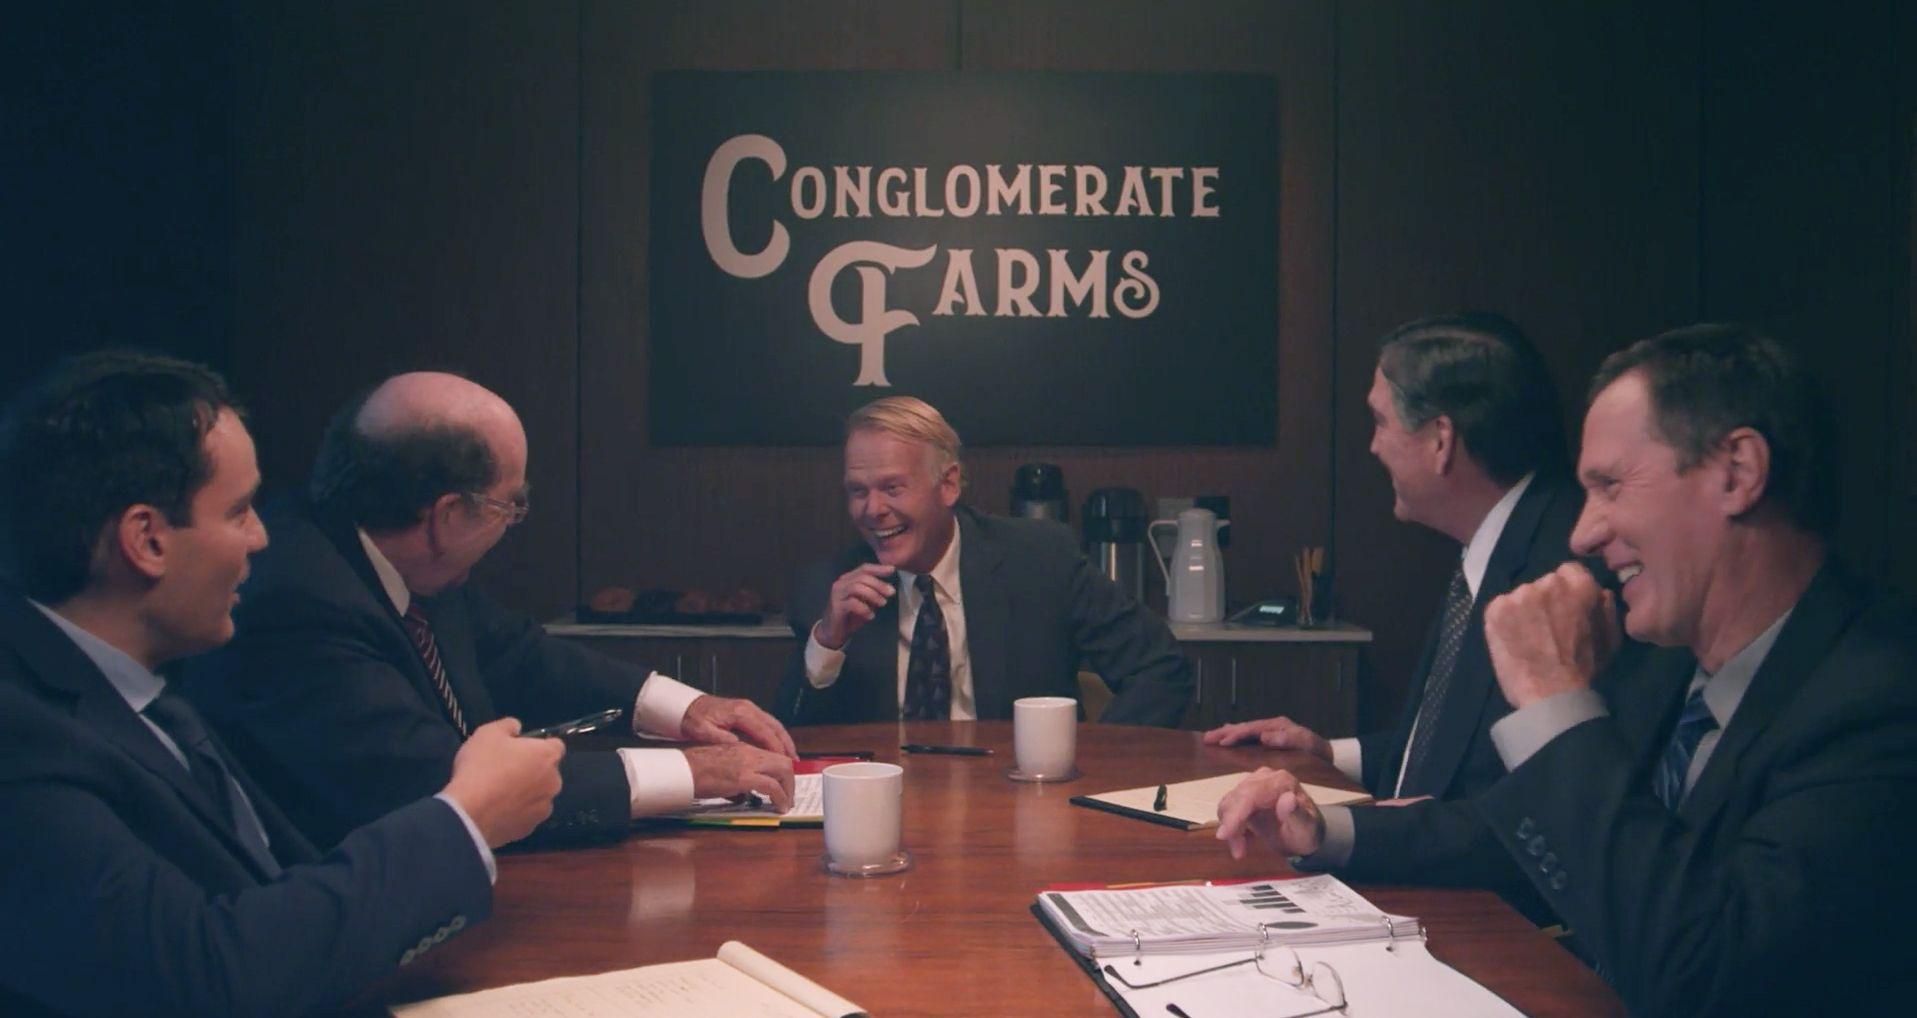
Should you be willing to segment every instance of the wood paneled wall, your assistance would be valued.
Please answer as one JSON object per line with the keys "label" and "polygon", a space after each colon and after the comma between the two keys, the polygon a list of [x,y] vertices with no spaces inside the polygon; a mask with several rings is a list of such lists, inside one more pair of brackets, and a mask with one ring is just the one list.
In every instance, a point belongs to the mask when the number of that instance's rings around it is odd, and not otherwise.
{"label": "wood paneled wall", "polygon": [[[225,365],[250,403],[269,479],[302,476],[331,409],[387,372],[422,366],[458,366],[518,405],[531,435],[535,514],[485,564],[486,579],[511,603],[551,615],[599,585],[757,587],[782,600],[792,566],[852,539],[836,494],[837,454],[819,449],[651,449],[646,438],[647,73],[661,68],[822,68],[1234,70],[1273,73],[1280,82],[1279,358],[1280,438],[1271,450],[984,449],[972,456],[974,502],[1002,510],[1014,465],[1038,458],[1063,464],[1075,502],[1100,485],[1125,484],[1156,494],[1230,493],[1239,527],[1226,561],[1234,599],[1291,591],[1288,557],[1302,543],[1330,545],[1344,612],[1376,630],[1362,706],[1372,721],[1394,712],[1452,548],[1391,518],[1384,474],[1370,458],[1363,400],[1378,334],[1407,317],[1474,304],[1510,312],[1544,348],[1574,420],[1589,370],[1618,344],[1701,315],[1762,317],[1814,335],[1852,415],[1845,452],[1863,522],[1847,521],[1844,544],[1883,574],[1917,563],[1898,510],[1911,507],[1910,305],[1911,86],[1895,40],[1912,41],[1910,6],[1887,2],[1834,13],[1771,4],[1455,2],[960,0],[686,3],[546,0],[210,4],[233,81],[222,105],[231,143],[209,218],[228,240],[191,264],[231,265],[179,286],[172,322],[233,335]],[[189,171],[193,156],[170,156],[159,202],[210,193]],[[224,327],[177,316],[187,305],[228,310]],[[166,295],[115,298],[123,322]],[[119,249],[170,242],[124,230],[106,238]],[[98,42],[110,33],[75,15],[63,30]],[[119,196],[130,184],[113,180],[69,193]]]}

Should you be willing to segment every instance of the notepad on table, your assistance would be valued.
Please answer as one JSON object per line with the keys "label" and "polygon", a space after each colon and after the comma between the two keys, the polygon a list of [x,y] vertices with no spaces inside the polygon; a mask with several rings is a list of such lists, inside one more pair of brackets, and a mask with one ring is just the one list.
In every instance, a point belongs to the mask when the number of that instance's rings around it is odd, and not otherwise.
{"label": "notepad on table", "polygon": [[[1237,772],[1165,785],[1165,806],[1162,810],[1154,808],[1160,786],[1155,785],[1090,795],[1075,796],[1070,800],[1073,804],[1115,813],[1187,830],[1207,829],[1218,826],[1217,809],[1219,801],[1250,773]],[[1300,784],[1316,805],[1354,805],[1372,801],[1372,797],[1362,792],[1351,792],[1309,783]]]}
{"label": "notepad on table", "polygon": [[819,826],[824,822],[822,775],[815,773],[795,773],[792,809],[782,813],[770,808],[736,803],[727,799],[705,799],[696,801],[692,809],[677,816],[681,819],[698,826],[750,827]]}
{"label": "notepad on table", "polygon": [[433,999],[391,1008],[394,1018],[516,1018],[527,1015],[553,1015],[568,1018],[604,1018],[641,1014],[657,1018],[707,1018],[720,1014],[748,1014],[763,1018],[856,1018],[865,1014],[863,1009],[738,941],[727,941],[713,958],[653,965],[588,976],[564,977]]}

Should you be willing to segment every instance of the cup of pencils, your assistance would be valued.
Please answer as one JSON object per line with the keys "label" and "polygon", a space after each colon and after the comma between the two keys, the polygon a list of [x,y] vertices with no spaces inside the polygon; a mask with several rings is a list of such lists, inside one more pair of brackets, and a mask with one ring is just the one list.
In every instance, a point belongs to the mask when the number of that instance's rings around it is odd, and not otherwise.
{"label": "cup of pencils", "polygon": [[1325,576],[1323,547],[1307,546],[1294,556],[1294,566],[1298,581],[1298,609],[1297,624],[1302,628],[1312,628],[1328,620],[1328,605],[1324,604],[1318,596],[1321,591],[1328,593],[1327,586],[1321,579]]}

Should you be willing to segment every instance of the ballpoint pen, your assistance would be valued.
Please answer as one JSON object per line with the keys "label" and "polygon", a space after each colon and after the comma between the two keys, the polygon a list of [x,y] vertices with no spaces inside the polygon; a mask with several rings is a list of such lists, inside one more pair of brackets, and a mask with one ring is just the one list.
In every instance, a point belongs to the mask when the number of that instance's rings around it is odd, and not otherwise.
{"label": "ballpoint pen", "polygon": [[902,744],[901,749],[906,752],[917,754],[932,754],[974,756],[986,756],[993,755],[993,749],[982,747],[933,745],[923,744]]}
{"label": "ballpoint pen", "polygon": [[1167,810],[1168,789],[1167,785],[1161,784],[1157,789],[1153,804],[1154,811],[1161,812]]}

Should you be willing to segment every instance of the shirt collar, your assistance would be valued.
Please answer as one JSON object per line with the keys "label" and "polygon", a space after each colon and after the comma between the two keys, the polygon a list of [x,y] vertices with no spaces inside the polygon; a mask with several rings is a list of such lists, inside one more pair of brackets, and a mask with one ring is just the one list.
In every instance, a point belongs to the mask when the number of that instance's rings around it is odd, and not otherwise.
{"label": "shirt collar", "polygon": [[158,697],[165,687],[165,681],[115,646],[75,624],[44,604],[30,600],[31,604],[57,625],[99,669],[108,681],[136,713],[142,712]]}
{"label": "shirt collar", "polygon": [[399,614],[404,616],[410,607],[411,594],[397,568],[386,558],[363,528],[356,528],[359,540],[366,553],[384,592]]}
{"label": "shirt collar", "polygon": [[1466,581],[1474,599],[1482,585],[1492,554],[1517,503],[1536,475],[1532,472],[1526,474],[1503,495],[1482,520],[1463,551],[1462,566]]}
{"label": "shirt collar", "polygon": [[[943,593],[950,602],[961,603],[959,580],[959,549],[961,538],[961,530],[955,518],[952,537],[945,552],[930,573],[936,590]],[[904,570],[899,570],[901,589],[912,587],[917,575]]]}
{"label": "shirt collar", "polygon": [[1693,692],[1702,687],[1702,698],[1720,729],[1726,727],[1745,695],[1757,671],[1775,643],[1782,628],[1794,609],[1794,605],[1713,673],[1707,673],[1700,667],[1694,674],[1689,690]]}

